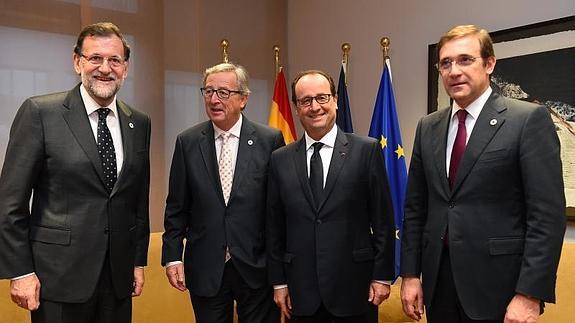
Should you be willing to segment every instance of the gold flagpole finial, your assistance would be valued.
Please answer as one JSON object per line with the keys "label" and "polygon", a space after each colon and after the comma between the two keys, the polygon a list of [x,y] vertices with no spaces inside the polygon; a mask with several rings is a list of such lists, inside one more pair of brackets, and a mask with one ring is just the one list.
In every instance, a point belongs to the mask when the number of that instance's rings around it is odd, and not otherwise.
{"label": "gold flagpole finial", "polygon": [[281,68],[279,61],[279,56],[280,48],[278,45],[274,45],[273,47],[274,55],[275,71],[277,75],[280,72]]}
{"label": "gold flagpole finial", "polygon": [[351,47],[352,46],[348,43],[343,43],[341,47],[341,48],[343,52],[342,65],[343,63],[345,74],[345,82],[347,85],[347,75],[349,58],[349,54]]}
{"label": "gold flagpole finial", "polygon": [[383,57],[384,63],[385,65],[385,60],[389,58],[390,39],[387,37],[383,37],[382,39],[381,37],[380,43],[382,47],[383,53]]}
{"label": "gold flagpole finial", "polygon": [[349,57],[349,52],[351,48],[350,44],[348,43],[343,43],[341,47],[341,48],[343,52],[343,58],[342,62],[346,65],[347,65]]}
{"label": "gold flagpole finial", "polygon": [[228,51],[229,43],[227,39],[222,39],[220,44],[221,44],[222,49],[223,61],[224,63],[228,63],[229,62],[228,57]]}

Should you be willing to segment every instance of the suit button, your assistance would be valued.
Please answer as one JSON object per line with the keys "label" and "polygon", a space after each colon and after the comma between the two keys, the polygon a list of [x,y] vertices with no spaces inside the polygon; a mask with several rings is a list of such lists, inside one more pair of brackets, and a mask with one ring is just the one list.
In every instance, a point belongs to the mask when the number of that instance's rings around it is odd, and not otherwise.
{"label": "suit button", "polygon": [[450,208],[454,208],[455,206],[455,202],[451,201],[449,201],[449,203],[448,207]]}
{"label": "suit button", "polygon": [[109,228],[106,227],[104,230],[104,233],[107,234],[109,233]]}
{"label": "suit button", "polygon": [[321,219],[316,219],[316,224],[321,224],[322,223]]}

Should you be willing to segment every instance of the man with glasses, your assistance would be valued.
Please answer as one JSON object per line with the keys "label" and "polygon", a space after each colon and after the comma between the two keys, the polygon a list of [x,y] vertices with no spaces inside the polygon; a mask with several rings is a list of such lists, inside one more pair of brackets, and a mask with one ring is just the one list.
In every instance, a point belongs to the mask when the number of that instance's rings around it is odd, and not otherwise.
{"label": "man with glasses", "polygon": [[294,322],[367,322],[371,304],[378,305],[389,296],[390,282],[394,277],[394,229],[392,204],[380,144],[374,139],[345,133],[335,125],[337,102],[334,83],[331,77],[322,71],[312,70],[299,73],[292,83],[292,99],[305,133],[300,140],[276,151],[272,154],[268,187],[268,198],[267,237],[270,278],[274,288],[274,299],[284,315],[292,318]]}
{"label": "man with glasses", "polygon": [[446,91],[453,100],[452,106],[424,117],[418,124],[410,167],[404,217],[401,258],[402,296],[404,310],[412,319],[420,320],[425,303],[428,322],[536,322],[545,302],[555,302],[555,281],[565,227],[565,205],[559,140],[548,110],[543,106],[505,98],[491,89],[490,78],[496,63],[491,39],[486,31],[475,26],[456,26],[442,36],[438,44],[438,68]]}
{"label": "man with glasses", "polygon": [[149,221],[148,217],[150,121],[148,116],[134,109],[117,99],[116,95],[127,75],[130,49],[117,26],[111,23],[97,23],[86,27],[81,31],[74,49],[73,60],[74,67],[82,82],[70,91],[30,98],[23,103],[14,120],[0,182],[0,278],[11,278],[11,298],[18,306],[31,311],[32,323],[110,322],[131,322],[131,297],[140,295],[143,287],[149,236]]}
{"label": "man with glasses", "polygon": [[234,304],[236,300],[239,323],[279,322],[279,312],[273,303],[271,287],[267,281],[264,229],[268,164],[271,152],[284,144],[283,137],[278,130],[251,122],[241,113],[247,103],[250,92],[247,72],[242,66],[227,63],[223,63],[206,69],[201,90],[205,103],[205,111],[210,120],[199,124],[181,133],[177,138],[170,172],[169,193],[166,204],[163,241],[162,265],[166,266],[166,274],[171,285],[181,291],[189,290],[197,323],[232,323]]}

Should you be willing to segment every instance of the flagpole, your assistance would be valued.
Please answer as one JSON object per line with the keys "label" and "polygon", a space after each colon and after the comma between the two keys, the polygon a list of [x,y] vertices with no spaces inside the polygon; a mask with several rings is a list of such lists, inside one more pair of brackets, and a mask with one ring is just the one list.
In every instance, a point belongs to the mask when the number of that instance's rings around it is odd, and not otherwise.
{"label": "flagpole", "polygon": [[349,53],[351,47],[349,43],[343,43],[341,47],[341,48],[343,52],[342,64],[343,64],[345,72],[345,82],[347,86],[347,73],[348,69]]}
{"label": "flagpole", "polygon": [[220,45],[221,43],[222,51],[223,61],[224,63],[228,63],[228,51],[229,43],[227,39],[222,39]]}
{"label": "flagpole", "polygon": [[280,72],[281,68],[279,61],[279,56],[280,48],[278,45],[274,45],[273,47],[274,55],[275,71],[276,75]]}
{"label": "flagpole", "polygon": [[382,47],[383,55],[383,60],[384,66],[386,61],[388,58],[389,60],[389,53],[390,43],[390,39],[387,37],[383,37],[382,39],[381,37],[380,43]]}

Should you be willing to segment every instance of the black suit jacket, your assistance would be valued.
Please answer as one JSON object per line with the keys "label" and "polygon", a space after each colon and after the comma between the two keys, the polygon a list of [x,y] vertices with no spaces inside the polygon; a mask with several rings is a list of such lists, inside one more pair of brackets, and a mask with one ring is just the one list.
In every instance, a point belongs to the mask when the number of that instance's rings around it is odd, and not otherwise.
{"label": "black suit jacket", "polygon": [[169,192],[165,213],[163,243],[162,265],[182,259],[183,239],[186,239],[184,262],[187,288],[196,296],[214,296],[220,288],[224,269],[225,247],[228,246],[234,265],[240,274],[251,288],[259,288],[266,285],[266,266],[264,230],[267,176],[269,159],[272,151],[284,144],[283,137],[278,130],[251,122],[244,115],[243,119],[231,193],[227,207],[224,200],[219,177],[215,146],[214,129],[211,121],[204,122],[185,131],[177,137],[170,174]]}
{"label": "black suit jacket", "polygon": [[324,198],[318,209],[315,208],[307,173],[305,137],[298,141],[276,151],[272,155],[268,194],[268,209],[267,232],[269,255],[269,272],[271,283],[275,285],[287,283],[295,315],[312,315],[322,302],[331,313],[338,316],[358,315],[367,311],[369,286],[372,280],[392,280],[394,276],[394,235],[393,212],[381,148],[374,139],[343,133],[339,128],[324,189]]}
{"label": "black suit jacket", "polygon": [[448,226],[450,256],[456,289],[466,314],[475,320],[502,320],[509,302],[516,292],[532,296],[547,302],[554,302],[556,273],[565,229],[565,207],[559,141],[548,111],[544,107],[503,97],[493,92],[481,111],[470,137],[458,171],[453,190],[449,189],[446,172],[446,141],[451,109],[441,110],[423,118],[418,124],[409,173],[402,244],[402,276],[423,274],[424,301],[429,308],[436,288],[436,282],[443,245],[442,237]]}
{"label": "black suit jacket", "polygon": [[[30,98],[23,103],[14,120],[0,182],[0,278],[10,278],[33,272],[37,274],[41,282],[41,297],[52,301],[65,302],[84,302],[93,294],[106,256],[109,252],[113,284],[118,298],[131,295],[134,266],[146,266],[149,234],[148,206],[150,119],[118,100],[117,105],[124,149],[124,160],[121,172],[111,194],[106,190],[103,179],[103,172],[97,146],[81,96],[78,84],[72,91]],[[33,192],[31,211],[28,202]]]}

